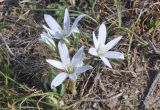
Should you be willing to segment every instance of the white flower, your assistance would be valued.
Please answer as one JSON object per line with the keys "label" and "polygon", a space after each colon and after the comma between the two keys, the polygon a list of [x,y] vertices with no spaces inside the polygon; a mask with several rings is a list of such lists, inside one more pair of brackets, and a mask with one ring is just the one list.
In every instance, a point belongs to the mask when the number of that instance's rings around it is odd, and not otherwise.
{"label": "white flower", "polygon": [[60,52],[60,57],[62,62],[55,60],[47,59],[46,61],[53,66],[63,71],[64,72],[59,73],[52,81],[51,84],[51,88],[57,87],[59,85],[67,78],[69,77],[70,79],[75,80],[77,79],[77,75],[81,73],[83,73],[88,70],[93,68],[89,65],[84,65],[86,66],[81,65],[83,61],[84,55],[85,55],[83,49],[83,47],[80,48],[73,57],[72,60],[70,60],[69,53],[67,48],[65,44],[65,43],[60,41],[58,44],[59,54]]}
{"label": "white flower", "polygon": [[44,32],[41,34],[41,38],[39,40],[43,42],[48,46],[53,49],[57,48],[56,47],[55,43],[52,38],[51,38],[49,33]]}
{"label": "white flower", "polygon": [[85,16],[85,14],[79,15],[75,20],[71,28],[70,23],[70,19],[68,11],[68,9],[65,9],[64,19],[63,24],[63,30],[61,27],[51,15],[46,14],[45,13],[44,18],[46,22],[49,27],[48,29],[46,26],[43,26],[45,29],[46,30],[50,32],[53,38],[57,39],[62,40],[66,37],[70,36],[72,33],[78,33],[79,31],[77,27],[78,22]]}
{"label": "white flower", "polygon": [[92,55],[97,56],[99,56],[104,63],[106,65],[111,68],[112,68],[112,67],[108,59],[106,58],[117,59],[124,59],[124,54],[119,52],[113,51],[108,51],[111,49],[119,42],[122,37],[122,36],[116,38],[110,41],[109,43],[105,44],[106,38],[106,28],[104,23],[102,23],[99,28],[98,40],[96,37],[94,31],[93,34],[93,40],[95,47],[94,49],[93,47],[89,49],[89,53]]}

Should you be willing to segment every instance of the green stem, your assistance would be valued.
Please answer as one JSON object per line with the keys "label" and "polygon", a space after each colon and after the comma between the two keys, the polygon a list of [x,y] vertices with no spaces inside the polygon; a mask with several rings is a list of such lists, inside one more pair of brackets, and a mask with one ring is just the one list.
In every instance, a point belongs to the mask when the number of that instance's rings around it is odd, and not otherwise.
{"label": "green stem", "polygon": [[70,41],[70,39],[69,41],[66,37],[64,40],[66,44],[68,49],[69,49],[71,44]]}
{"label": "green stem", "polygon": [[[16,84],[22,88],[27,91],[28,89],[29,91],[29,88],[17,82],[13,79],[7,76],[2,72],[0,70],[0,76],[1,74],[4,78],[5,76],[5,79],[9,80]],[[8,82],[8,81],[7,80],[7,82]]]}
{"label": "green stem", "polygon": [[76,95],[77,94],[76,85],[76,81],[73,81],[72,79],[71,84],[71,88],[70,88],[73,95]]}
{"label": "green stem", "polygon": [[116,7],[117,11],[118,23],[118,27],[121,27],[122,25],[122,18],[121,7],[120,0],[114,0],[115,2]]}
{"label": "green stem", "polygon": [[79,40],[79,36],[75,34],[73,35],[74,39],[74,48],[77,49],[78,49]]}
{"label": "green stem", "polygon": [[130,36],[129,44],[127,52],[127,58],[128,60],[128,56],[130,52],[133,39],[133,33],[131,37]]}

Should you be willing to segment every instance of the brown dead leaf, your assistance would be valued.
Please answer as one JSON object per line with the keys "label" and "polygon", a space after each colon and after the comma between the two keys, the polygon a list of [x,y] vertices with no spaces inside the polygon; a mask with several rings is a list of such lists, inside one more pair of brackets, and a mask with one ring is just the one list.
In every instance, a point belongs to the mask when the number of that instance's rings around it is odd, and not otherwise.
{"label": "brown dead leaf", "polygon": [[154,31],[154,30],[153,26],[152,28],[148,30],[146,34],[149,36],[151,36],[153,31]]}

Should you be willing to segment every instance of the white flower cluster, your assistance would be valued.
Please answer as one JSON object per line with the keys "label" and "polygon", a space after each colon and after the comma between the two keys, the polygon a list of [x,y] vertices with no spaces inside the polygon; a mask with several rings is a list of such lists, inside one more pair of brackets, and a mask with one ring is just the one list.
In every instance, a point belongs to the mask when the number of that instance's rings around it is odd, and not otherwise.
{"label": "white flower cluster", "polygon": [[[52,80],[51,84],[51,88],[54,88],[62,84],[65,79],[69,78],[72,80],[76,80],[78,75],[85,72],[86,71],[92,69],[92,66],[88,65],[84,65],[83,60],[85,55],[83,46],[76,52],[72,59],[70,59],[68,49],[65,43],[65,38],[71,36],[71,34],[75,33],[79,33],[79,31],[77,27],[78,22],[84,17],[86,16],[85,14],[79,15],[75,20],[72,26],[70,26],[70,19],[68,11],[68,9],[65,9],[64,19],[63,26],[63,30],[61,27],[56,21],[54,18],[49,15],[44,15],[45,20],[49,28],[45,26],[43,26],[45,30],[46,31],[41,34],[41,39],[39,39],[51,48],[56,48],[56,45],[53,39],[57,39],[59,41],[58,44],[58,48],[61,60],[61,62],[56,60],[49,59],[45,60],[54,67],[62,71]],[[106,28],[104,23],[102,23],[99,28],[99,30],[98,37],[96,37],[94,31],[93,34],[93,42],[95,47],[90,48],[88,53],[89,53],[94,56],[100,57],[100,58],[104,63],[107,66],[111,68],[113,68],[112,67],[108,59],[108,58],[115,59],[124,59],[124,54],[119,52],[112,51],[108,51],[111,49],[121,40],[122,36],[120,36],[110,41],[109,43],[105,44],[106,38]]]}

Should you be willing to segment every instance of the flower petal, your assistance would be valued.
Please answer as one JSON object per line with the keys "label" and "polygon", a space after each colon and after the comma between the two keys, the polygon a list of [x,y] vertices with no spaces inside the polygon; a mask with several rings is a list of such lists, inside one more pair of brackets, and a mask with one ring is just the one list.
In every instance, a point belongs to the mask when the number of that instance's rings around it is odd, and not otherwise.
{"label": "flower petal", "polygon": [[72,29],[72,33],[79,33],[79,31],[78,27],[76,27]]}
{"label": "flower petal", "polygon": [[124,54],[119,52],[111,51],[107,51],[104,55],[105,57],[113,59],[124,59]]}
{"label": "flower petal", "polygon": [[60,69],[64,70],[65,68],[63,64],[59,61],[50,59],[46,59],[47,62],[53,66],[59,69]]}
{"label": "flower petal", "polygon": [[108,59],[102,56],[100,57],[101,59],[104,63],[104,64],[110,68],[112,68],[112,67]]}
{"label": "flower petal", "polygon": [[96,49],[98,49],[98,46],[99,44],[94,32],[93,31],[92,37],[93,35],[93,41]]}
{"label": "flower petal", "polygon": [[102,23],[99,28],[98,41],[100,45],[104,45],[106,40],[106,27],[104,23]]}
{"label": "flower petal", "polygon": [[43,27],[47,33],[48,33],[54,36],[55,34],[56,33],[44,25],[43,26]]}
{"label": "flower petal", "polygon": [[85,65],[85,66],[78,67],[75,69],[75,73],[79,74],[82,73],[83,73],[88,70],[93,68],[93,67],[89,65]]}
{"label": "flower petal", "polygon": [[92,54],[90,55],[98,56],[97,52],[95,48],[90,48],[88,53]]}
{"label": "flower petal", "polygon": [[106,51],[110,50],[112,48],[121,40],[122,36],[121,36],[119,37],[118,37],[112,40],[105,45]]}
{"label": "flower petal", "polygon": [[41,39],[38,39],[41,41],[45,43],[50,47],[55,48],[56,46],[54,40],[53,42],[53,38],[52,40],[50,36],[48,33],[44,32],[41,34]]}
{"label": "flower petal", "polygon": [[76,53],[73,57],[71,63],[72,66],[75,67],[76,67],[83,62],[83,58],[85,55],[84,50],[83,52],[84,47],[82,46]]}
{"label": "flower petal", "polygon": [[56,33],[59,32],[57,33],[62,33],[62,29],[58,23],[56,21],[51,15],[46,14],[45,13],[44,18],[49,27]]}
{"label": "flower petal", "polygon": [[62,61],[65,66],[70,66],[70,59],[68,49],[65,43],[61,41],[58,43],[58,45],[59,53]]}
{"label": "flower petal", "polygon": [[66,7],[65,12],[63,25],[65,25],[63,27],[66,35],[68,35],[70,32],[70,19],[68,9]]}
{"label": "flower petal", "polygon": [[42,32],[41,37],[41,39],[44,39],[51,38],[49,34],[45,32]]}
{"label": "flower petal", "polygon": [[75,81],[77,80],[77,74],[75,73],[71,73],[73,74],[69,74],[69,78]]}
{"label": "flower petal", "polygon": [[80,20],[87,15],[83,14],[81,15],[79,15],[75,20],[71,28],[71,30],[70,34],[71,34],[76,31],[73,31],[76,29],[77,31],[77,25]]}
{"label": "flower petal", "polygon": [[63,83],[63,82],[68,76],[68,74],[64,72],[60,73],[53,79],[51,83],[51,87],[52,89],[58,86]]}
{"label": "flower petal", "polygon": [[58,39],[62,39],[63,37],[62,33],[55,32],[52,30],[48,28],[44,25],[43,24],[43,28],[47,31],[47,33],[51,35],[50,37],[53,38]]}

